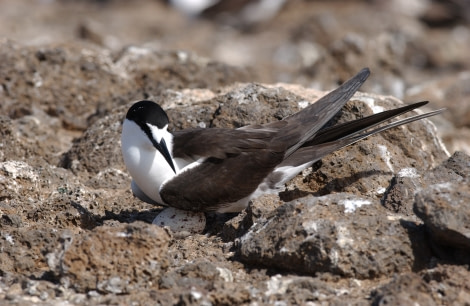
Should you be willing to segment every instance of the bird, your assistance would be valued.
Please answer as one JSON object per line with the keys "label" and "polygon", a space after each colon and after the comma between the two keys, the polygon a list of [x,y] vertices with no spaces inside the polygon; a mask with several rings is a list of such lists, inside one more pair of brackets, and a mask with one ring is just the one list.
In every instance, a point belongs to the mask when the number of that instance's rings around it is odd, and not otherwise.
{"label": "bird", "polygon": [[224,23],[231,24],[247,25],[259,23],[270,19],[277,15],[280,10],[286,5],[286,0],[207,0],[166,0],[166,2],[171,5],[184,14],[189,17],[204,17],[210,19],[215,19]]}
{"label": "bird", "polygon": [[332,126],[327,124],[342,108],[367,79],[370,74],[369,68],[363,68],[360,72],[337,88],[298,112],[279,120],[261,125],[257,124],[249,125],[234,129],[224,128],[190,128],[172,132],[168,131],[169,121],[168,116],[161,106],[152,101],[144,100],[134,103],[128,110],[122,126],[121,147],[125,165],[132,178],[131,187],[133,194],[142,201],[194,212],[213,212],[220,213],[239,212],[246,208],[251,200],[265,194],[280,192],[288,181],[326,155],[374,134],[408,123],[439,114],[446,109],[441,109],[413,116],[383,125],[387,121],[424,105],[429,101],[419,102]]}

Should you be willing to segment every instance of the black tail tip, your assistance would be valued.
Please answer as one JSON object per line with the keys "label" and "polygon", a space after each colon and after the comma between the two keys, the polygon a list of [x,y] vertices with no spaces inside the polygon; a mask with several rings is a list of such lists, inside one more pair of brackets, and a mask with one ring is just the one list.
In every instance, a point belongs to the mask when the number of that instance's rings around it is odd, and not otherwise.
{"label": "black tail tip", "polygon": [[368,67],[364,67],[366,68],[361,69],[361,71],[357,74],[360,75],[364,78],[367,78],[370,74],[371,73],[369,68]]}

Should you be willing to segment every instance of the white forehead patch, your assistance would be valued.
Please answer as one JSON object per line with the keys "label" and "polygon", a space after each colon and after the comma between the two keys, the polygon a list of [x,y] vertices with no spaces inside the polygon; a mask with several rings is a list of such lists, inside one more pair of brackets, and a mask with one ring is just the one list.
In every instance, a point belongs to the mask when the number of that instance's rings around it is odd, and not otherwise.
{"label": "white forehead patch", "polygon": [[155,126],[148,123],[147,124],[149,127],[153,138],[154,138],[159,144],[163,137],[167,134],[167,131],[168,125],[166,125],[162,128],[161,129]]}

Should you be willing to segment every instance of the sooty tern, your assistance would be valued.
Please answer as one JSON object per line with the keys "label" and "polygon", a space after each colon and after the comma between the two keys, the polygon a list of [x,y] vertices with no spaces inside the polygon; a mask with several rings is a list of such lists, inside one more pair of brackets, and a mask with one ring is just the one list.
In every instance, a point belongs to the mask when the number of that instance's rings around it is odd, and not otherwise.
{"label": "sooty tern", "polygon": [[168,129],[169,119],[164,110],[157,104],[151,101],[140,101],[131,106],[123,123],[122,136],[122,152],[126,166],[133,179],[131,186],[134,193],[137,197],[146,202],[195,211],[238,212],[245,208],[250,200],[263,194],[278,191],[288,181],[304,169],[310,166],[327,154],[374,134],[405,124],[441,113],[444,109],[417,115],[378,127],[383,122],[424,105],[428,102],[419,102],[352,121],[327,127],[324,125],[342,108],[365,81],[371,72],[366,68],[338,88],[302,110],[282,120],[262,125],[250,125],[235,129],[213,128],[204,129],[200,128],[187,129],[170,133]]}

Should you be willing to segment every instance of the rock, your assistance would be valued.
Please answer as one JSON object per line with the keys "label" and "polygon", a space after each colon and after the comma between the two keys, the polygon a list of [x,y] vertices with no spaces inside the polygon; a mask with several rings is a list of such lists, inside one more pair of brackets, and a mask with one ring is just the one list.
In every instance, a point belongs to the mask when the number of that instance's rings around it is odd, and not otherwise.
{"label": "rock", "polygon": [[29,142],[24,139],[18,137],[19,131],[18,124],[13,120],[6,116],[0,116],[0,161],[3,162],[15,160],[18,161],[22,161],[30,163],[39,164],[44,163],[44,158],[42,158],[38,151],[36,147]]}
{"label": "rock", "polygon": [[[180,294],[177,295],[179,301],[200,304],[204,303],[221,304],[226,305],[235,303],[239,304],[250,300],[250,286],[246,284],[238,284],[233,282],[233,276],[230,269],[223,267],[223,263],[211,262],[204,259],[199,259],[183,265],[183,266],[165,274],[160,281],[160,288],[164,290],[174,290]],[[206,293],[212,291],[211,295]]]}
{"label": "rock", "polygon": [[373,305],[412,305],[416,304],[421,305],[438,305],[433,299],[431,295],[431,287],[417,275],[409,273],[400,276],[396,276],[393,281],[382,287],[375,292],[374,295]]}
{"label": "rock", "polygon": [[448,108],[448,112],[442,115],[451,121],[457,127],[470,126],[470,108],[465,101],[468,100],[469,94],[466,89],[470,86],[470,73],[464,71],[463,73],[455,74],[451,76],[427,82],[416,86],[409,89],[407,93],[407,98],[412,100],[427,99],[433,102],[436,107],[444,107]]}
{"label": "rock", "polygon": [[383,202],[384,206],[392,211],[409,215],[413,215],[413,207],[415,200],[415,193],[434,184],[440,184],[452,182],[456,182],[461,183],[470,177],[468,164],[470,159],[465,153],[459,152],[455,152],[451,157],[436,167],[427,171],[414,168],[403,168],[394,176],[383,198]]}
{"label": "rock", "polygon": [[290,277],[282,276],[278,274],[271,277],[266,283],[267,291],[263,294],[267,297],[267,301],[272,304],[286,302],[293,305],[301,305],[310,302],[317,302],[321,303],[328,302],[327,296],[331,296],[335,290],[327,283],[318,279],[314,279],[307,277],[296,276]]}
{"label": "rock", "polygon": [[80,292],[85,292],[91,290],[97,290],[101,292],[120,294],[128,293],[148,288],[155,288],[162,274],[168,267],[167,253],[170,236],[165,230],[158,227],[140,222],[128,224],[119,224],[115,227],[107,226],[97,227],[93,231],[70,237],[70,240],[63,245],[63,253],[60,257],[60,261],[57,267],[53,267],[59,275],[61,281],[66,287],[71,287]]}
{"label": "rock", "polygon": [[470,157],[463,152],[455,152],[450,158],[431,170],[419,172],[415,169],[402,169],[394,178],[384,198],[384,206],[390,210],[408,215],[414,213],[422,219],[431,236],[433,249],[439,257],[449,260],[463,262],[468,262],[470,246],[468,224],[470,220],[470,215],[468,203],[470,203],[470,191],[468,187],[470,180]]}
{"label": "rock", "polygon": [[422,21],[431,27],[445,27],[450,26],[463,19],[469,20],[470,15],[468,14],[468,10],[470,7],[467,2],[462,2],[450,3],[446,1],[435,1],[430,3],[422,13],[420,17]]}
{"label": "rock", "polygon": [[455,152],[450,158],[431,170],[427,171],[419,171],[413,168],[403,169],[395,176],[384,197],[384,206],[389,210],[411,216],[413,212],[422,219],[431,235],[434,250],[439,257],[460,262],[467,262],[470,246],[468,225],[470,218],[468,203],[470,203],[470,191],[468,187],[470,178],[470,157],[463,152]]}
{"label": "rock", "polygon": [[441,166],[437,168],[434,174],[435,177],[441,177],[443,171],[449,172],[452,176],[451,178],[453,181],[460,182],[469,178],[470,178],[470,157],[468,154],[461,152],[455,152],[449,159],[443,162]]}
{"label": "rock", "polygon": [[215,282],[220,279],[226,281],[221,271],[226,271],[221,268],[216,266],[212,263],[207,261],[196,261],[187,264],[180,268],[165,274],[160,281],[160,288],[165,289],[170,289],[174,287],[179,287],[183,290],[189,290],[193,289],[200,290],[209,290],[213,287]]}
{"label": "rock", "polygon": [[404,272],[425,265],[429,259],[423,249],[422,257],[414,255],[415,243],[422,234],[408,230],[411,225],[391,216],[387,216],[387,212],[381,207],[377,200],[340,193],[321,197],[309,196],[289,202],[278,208],[274,217],[257,223],[239,240],[238,253],[242,261],[251,265],[260,265],[308,275],[312,275],[319,272],[327,272],[342,276],[362,279],[382,277],[397,272]]}
{"label": "rock", "polygon": [[50,226],[35,226],[15,228],[2,227],[0,243],[0,247],[2,250],[2,254],[0,262],[0,271],[5,274],[10,273],[15,273],[16,275],[43,277],[48,271],[47,258],[43,255],[49,251],[52,251],[59,242],[61,232],[51,230]]}
{"label": "rock", "polygon": [[[444,107],[448,110],[438,117],[431,120],[439,127],[437,131],[439,136],[447,146],[449,152],[462,151],[470,155],[470,146],[468,141],[470,134],[470,108],[467,103],[469,96],[467,89],[470,85],[470,73],[466,72],[456,73],[446,77],[439,78],[419,84],[408,89],[406,99],[413,100],[427,100],[432,101],[435,107]],[[451,44],[447,44],[442,51],[447,57],[449,52],[446,48],[455,50],[459,52],[460,48]]]}
{"label": "rock", "polygon": [[[2,41],[0,57],[2,64],[2,79],[9,79],[4,85],[7,97],[0,107],[2,113],[11,114],[18,118],[30,113],[35,100],[41,100],[40,109],[54,118],[59,118],[65,126],[71,129],[86,130],[91,120],[103,115],[118,106],[133,100],[145,98],[147,92],[157,93],[170,88],[177,89],[182,87],[183,81],[187,87],[215,87],[246,79],[246,72],[242,69],[228,69],[225,65],[217,63],[188,52],[160,52],[147,48],[128,47],[123,49],[116,58],[107,50],[88,44],[72,43],[41,47],[24,47],[11,41]],[[199,77],[199,72],[211,78]],[[111,91],[113,84],[120,84]]]}
{"label": "rock", "polygon": [[264,195],[251,201],[246,209],[229,220],[225,222],[220,233],[221,237],[226,241],[233,241],[247,232],[254,223],[261,219],[264,220],[274,213],[276,208],[283,204],[277,195]]}
{"label": "rock", "polygon": [[433,240],[442,245],[451,246],[464,249],[470,251],[470,230],[468,226],[470,222],[470,189],[468,185],[470,181],[467,181],[468,184],[462,185],[447,183],[433,185],[419,192],[416,196],[415,213],[422,219],[431,233]]}
{"label": "rock", "polygon": [[469,270],[461,266],[449,265],[439,265],[432,269],[425,270],[419,273],[407,273],[395,276],[390,282],[381,286],[372,292],[372,305],[413,305],[417,304],[424,305],[465,305],[470,302],[469,287],[467,280],[470,275]]}
{"label": "rock", "polygon": [[[112,115],[105,116],[89,127],[83,135],[83,136],[75,140],[71,148],[63,155],[59,165],[64,168],[72,170],[75,174],[86,174],[90,179],[90,183],[97,187],[97,183],[102,185],[104,183],[93,177],[99,175],[99,172],[105,169],[112,169],[112,171],[124,171],[125,167],[121,166],[124,164],[122,157],[120,143],[120,135],[123,121],[125,114],[125,107],[121,107],[114,111]],[[106,183],[111,184],[108,180]],[[98,180],[96,184],[93,182]]]}
{"label": "rock", "polygon": [[[466,196],[468,181],[468,157],[459,153],[450,157],[441,144],[440,137],[450,151],[470,152],[470,130],[468,126],[469,15],[462,1],[288,1],[276,17],[241,30],[198,19],[187,20],[162,1],[140,0],[136,6],[123,1],[49,1],[1,0],[0,5],[0,285],[0,301],[7,304],[86,305],[208,304],[221,305],[353,304],[358,305],[393,303],[452,305],[470,305],[468,257],[464,221],[466,206],[452,207]],[[399,100],[381,95],[393,95],[407,102],[430,100],[429,108],[448,107],[448,111],[431,119],[438,129],[424,121],[388,131],[331,154],[292,180],[281,193],[256,199],[239,215],[208,215],[205,235],[172,235],[150,224],[161,209],[132,197],[129,177],[120,155],[120,124],[130,103],[140,99],[153,99],[169,111],[171,131],[191,127],[235,127],[245,124],[273,121],[298,110],[337,86],[366,65],[374,73],[334,122],[342,122],[401,105]],[[240,256],[238,241],[250,234],[263,250],[279,255],[278,245],[299,244],[306,231],[288,235],[303,226],[291,222],[302,219],[301,213],[287,219],[287,207],[307,207],[309,202],[314,212],[306,212],[306,224],[318,224],[318,233],[303,245],[316,247],[325,254],[317,261],[324,264],[317,272],[301,268],[306,261],[292,261],[284,255],[277,260],[250,262]],[[273,244],[261,240],[268,227],[272,229]],[[419,204],[423,219],[417,218],[412,207]],[[165,266],[151,265],[148,259],[162,260]],[[341,199],[357,199],[345,206],[337,204]],[[118,237],[117,233],[127,233],[130,228],[135,232],[127,237]],[[334,245],[338,257],[329,256]],[[446,183],[449,189],[435,187]],[[445,208],[439,216],[437,208]]]}
{"label": "rock", "polygon": [[431,176],[434,178],[435,183],[425,187],[416,194],[414,208],[415,213],[423,220],[430,234],[434,249],[439,256],[444,259],[466,263],[470,263],[470,230],[468,225],[470,221],[470,156],[457,152],[447,161],[433,171]]}
{"label": "rock", "polygon": [[[72,45],[59,44],[47,47],[24,47],[10,41],[2,41],[1,46],[2,78],[8,77],[5,87],[8,94],[1,108],[4,113],[16,113],[18,118],[22,116],[22,110],[32,110],[35,106],[35,101],[42,101],[37,106],[43,111],[53,118],[59,118],[63,124],[72,129],[84,130],[87,125],[87,118],[94,113],[100,101],[105,101],[114,95],[110,92],[102,89],[109,88],[114,83],[121,79],[113,70],[113,64],[109,55],[103,50],[90,45],[86,46],[78,44]],[[120,94],[124,94],[131,84],[130,80],[121,80],[122,85]]]}
{"label": "rock", "polygon": [[384,207],[393,212],[403,214],[407,216],[413,216],[414,214],[413,210],[414,196],[417,191],[421,188],[422,184],[421,174],[419,174],[417,168],[403,168],[393,177],[388,188],[383,197],[383,203]]}
{"label": "rock", "polygon": [[[26,224],[38,222],[50,223],[55,228],[62,228],[79,223],[89,217],[91,222],[92,216],[79,213],[71,201],[77,200],[77,194],[72,192],[79,187],[78,179],[63,169],[46,164],[39,167],[34,167],[22,161],[11,160],[0,163],[0,197],[3,199],[1,203],[3,211],[6,215],[3,216],[4,224],[17,227],[21,224]],[[51,208],[57,214],[51,214]]]}
{"label": "rock", "polygon": [[284,118],[299,111],[302,103],[308,103],[305,99],[290,92],[281,87],[271,88],[260,85],[250,84],[246,84],[232,89],[228,94],[214,98],[220,105],[213,117],[212,124],[213,127],[229,128],[236,128],[251,124],[263,124]]}
{"label": "rock", "polygon": [[[60,160],[59,156],[70,149],[70,142],[96,121],[120,106],[139,99],[147,98],[150,92],[154,95],[173,89],[187,88],[191,79],[195,82],[190,87],[215,87],[247,79],[247,70],[236,68],[230,69],[226,66],[187,52],[160,52],[147,48],[126,48],[116,57],[107,50],[87,44],[76,43],[26,47],[11,41],[0,41],[0,77],[2,81],[0,112],[11,117],[1,119],[2,140],[0,140],[5,152],[0,152],[0,160],[4,161],[10,155],[15,155],[14,160],[27,159],[30,164],[39,164],[45,159],[48,163],[74,169],[76,171],[91,171],[91,176],[98,173],[102,168],[96,169],[87,162],[90,157],[74,148]],[[106,147],[109,133],[101,127],[96,136],[88,135],[81,137],[82,141],[88,141],[93,137],[100,138],[86,152],[105,153],[110,165],[121,156],[112,150],[120,150],[116,142]],[[119,118],[114,118],[115,124],[106,125],[106,129],[119,129],[123,118],[122,113],[116,114]],[[73,163],[78,157],[83,158],[86,169]],[[198,78],[199,71],[212,77]]]}
{"label": "rock", "polygon": [[92,189],[87,187],[76,177],[67,170],[46,164],[39,167],[34,167],[22,161],[12,160],[0,163],[0,193],[2,212],[2,224],[16,227],[20,224],[38,223],[51,225],[55,229],[67,228],[77,231],[83,228],[92,228],[101,224],[102,220],[108,218],[114,213],[114,218],[129,222],[138,218],[136,210],[143,207],[152,208],[153,206],[134,199],[129,190],[111,191],[104,189]]}
{"label": "rock", "polygon": [[470,286],[467,280],[470,278],[470,272],[468,267],[455,265],[439,265],[432,269],[426,270],[419,273],[422,278],[432,290],[432,295],[436,303],[440,305],[446,304],[449,305],[466,305],[470,304]]}
{"label": "rock", "polygon": [[13,284],[13,286],[12,284],[6,293],[5,298],[8,300],[13,300],[22,293],[22,291],[21,284],[17,283]]}

